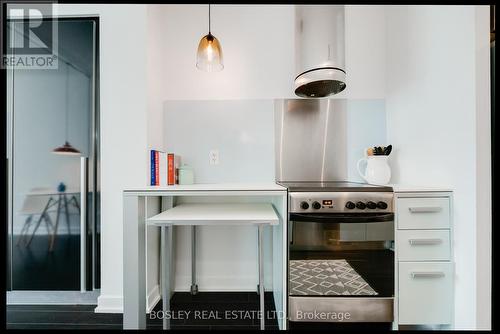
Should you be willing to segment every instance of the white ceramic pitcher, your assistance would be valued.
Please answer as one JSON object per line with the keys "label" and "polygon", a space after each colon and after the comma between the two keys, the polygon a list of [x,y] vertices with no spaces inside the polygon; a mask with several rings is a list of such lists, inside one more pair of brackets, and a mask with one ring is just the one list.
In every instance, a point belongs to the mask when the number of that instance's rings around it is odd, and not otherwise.
{"label": "white ceramic pitcher", "polygon": [[[371,155],[373,156],[368,156],[359,160],[357,164],[358,173],[367,183],[379,185],[385,185],[389,183],[391,175],[391,170],[388,164],[388,156],[384,155]],[[366,161],[366,168],[365,173],[362,173],[361,168],[361,163]]]}

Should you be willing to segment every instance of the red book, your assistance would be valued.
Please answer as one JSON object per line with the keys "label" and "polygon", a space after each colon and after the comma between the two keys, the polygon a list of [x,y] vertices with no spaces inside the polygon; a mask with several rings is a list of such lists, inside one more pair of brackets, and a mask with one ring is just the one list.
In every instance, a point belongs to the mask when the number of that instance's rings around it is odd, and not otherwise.
{"label": "red book", "polygon": [[168,185],[174,185],[175,183],[175,164],[174,157],[175,157],[173,153],[169,153],[167,156],[167,175]]}
{"label": "red book", "polygon": [[155,185],[160,185],[160,182],[159,177],[160,179],[159,172],[160,172],[159,165],[160,160],[159,155],[159,151],[155,151]]}

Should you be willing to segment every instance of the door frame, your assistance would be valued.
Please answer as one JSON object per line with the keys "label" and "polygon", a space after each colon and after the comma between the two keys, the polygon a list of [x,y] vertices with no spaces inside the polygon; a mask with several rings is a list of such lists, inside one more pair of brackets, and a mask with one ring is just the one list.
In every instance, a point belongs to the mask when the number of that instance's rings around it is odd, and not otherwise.
{"label": "door frame", "polygon": [[[44,17],[42,21],[91,21],[94,25],[94,62],[91,88],[92,104],[90,128],[90,145],[87,191],[91,191],[93,195],[88,203],[86,214],[87,235],[86,239],[85,256],[87,260],[85,264],[86,277],[81,283],[81,292],[96,290],[100,289],[100,237],[98,233],[100,229],[100,124],[100,83],[99,79],[100,69],[100,38],[99,15],[83,16],[64,16]],[[8,82],[7,72],[14,69],[4,69],[2,73],[5,90],[6,115],[5,117],[7,133],[6,139],[7,191],[6,201],[7,207],[6,241],[7,249],[7,274],[6,287],[7,291],[20,291],[13,289],[12,264],[13,230],[13,179],[14,175],[13,164],[14,151],[13,146],[14,124],[13,119],[14,107],[12,97],[9,102],[7,85],[13,85],[15,75],[11,74],[12,82]],[[4,51],[7,43],[6,33],[3,34],[2,41]],[[27,19],[5,19],[6,23],[13,21],[27,21]],[[67,291],[73,294],[74,291]],[[31,290],[22,290],[27,292]],[[43,292],[52,292],[48,290]]]}

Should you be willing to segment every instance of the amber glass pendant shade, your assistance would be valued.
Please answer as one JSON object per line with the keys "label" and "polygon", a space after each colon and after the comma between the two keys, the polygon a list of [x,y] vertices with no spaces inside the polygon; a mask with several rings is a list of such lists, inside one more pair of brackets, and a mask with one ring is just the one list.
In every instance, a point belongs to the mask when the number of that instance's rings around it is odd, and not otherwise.
{"label": "amber glass pendant shade", "polygon": [[200,70],[208,72],[215,72],[223,70],[224,67],[223,62],[223,57],[221,45],[219,41],[216,37],[211,34],[211,7],[209,3],[208,8],[208,34],[203,37],[200,41],[198,46],[197,55],[196,67]]}
{"label": "amber glass pendant shade", "polygon": [[216,37],[209,33],[200,40],[197,53],[197,60],[196,65],[198,69],[208,72],[213,72],[220,71],[224,68],[223,61],[223,56],[222,49],[220,43]]}

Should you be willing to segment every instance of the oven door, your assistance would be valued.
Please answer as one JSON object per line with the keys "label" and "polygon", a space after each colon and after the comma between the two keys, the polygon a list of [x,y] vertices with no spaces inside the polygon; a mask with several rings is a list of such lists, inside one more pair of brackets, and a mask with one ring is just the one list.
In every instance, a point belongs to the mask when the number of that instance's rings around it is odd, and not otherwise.
{"label": "oven door", "polygon": [[289,220],[289,321],[326,322],[393,322],[394,275],[394,213],[330,213],[316,214],[290,213]]}

